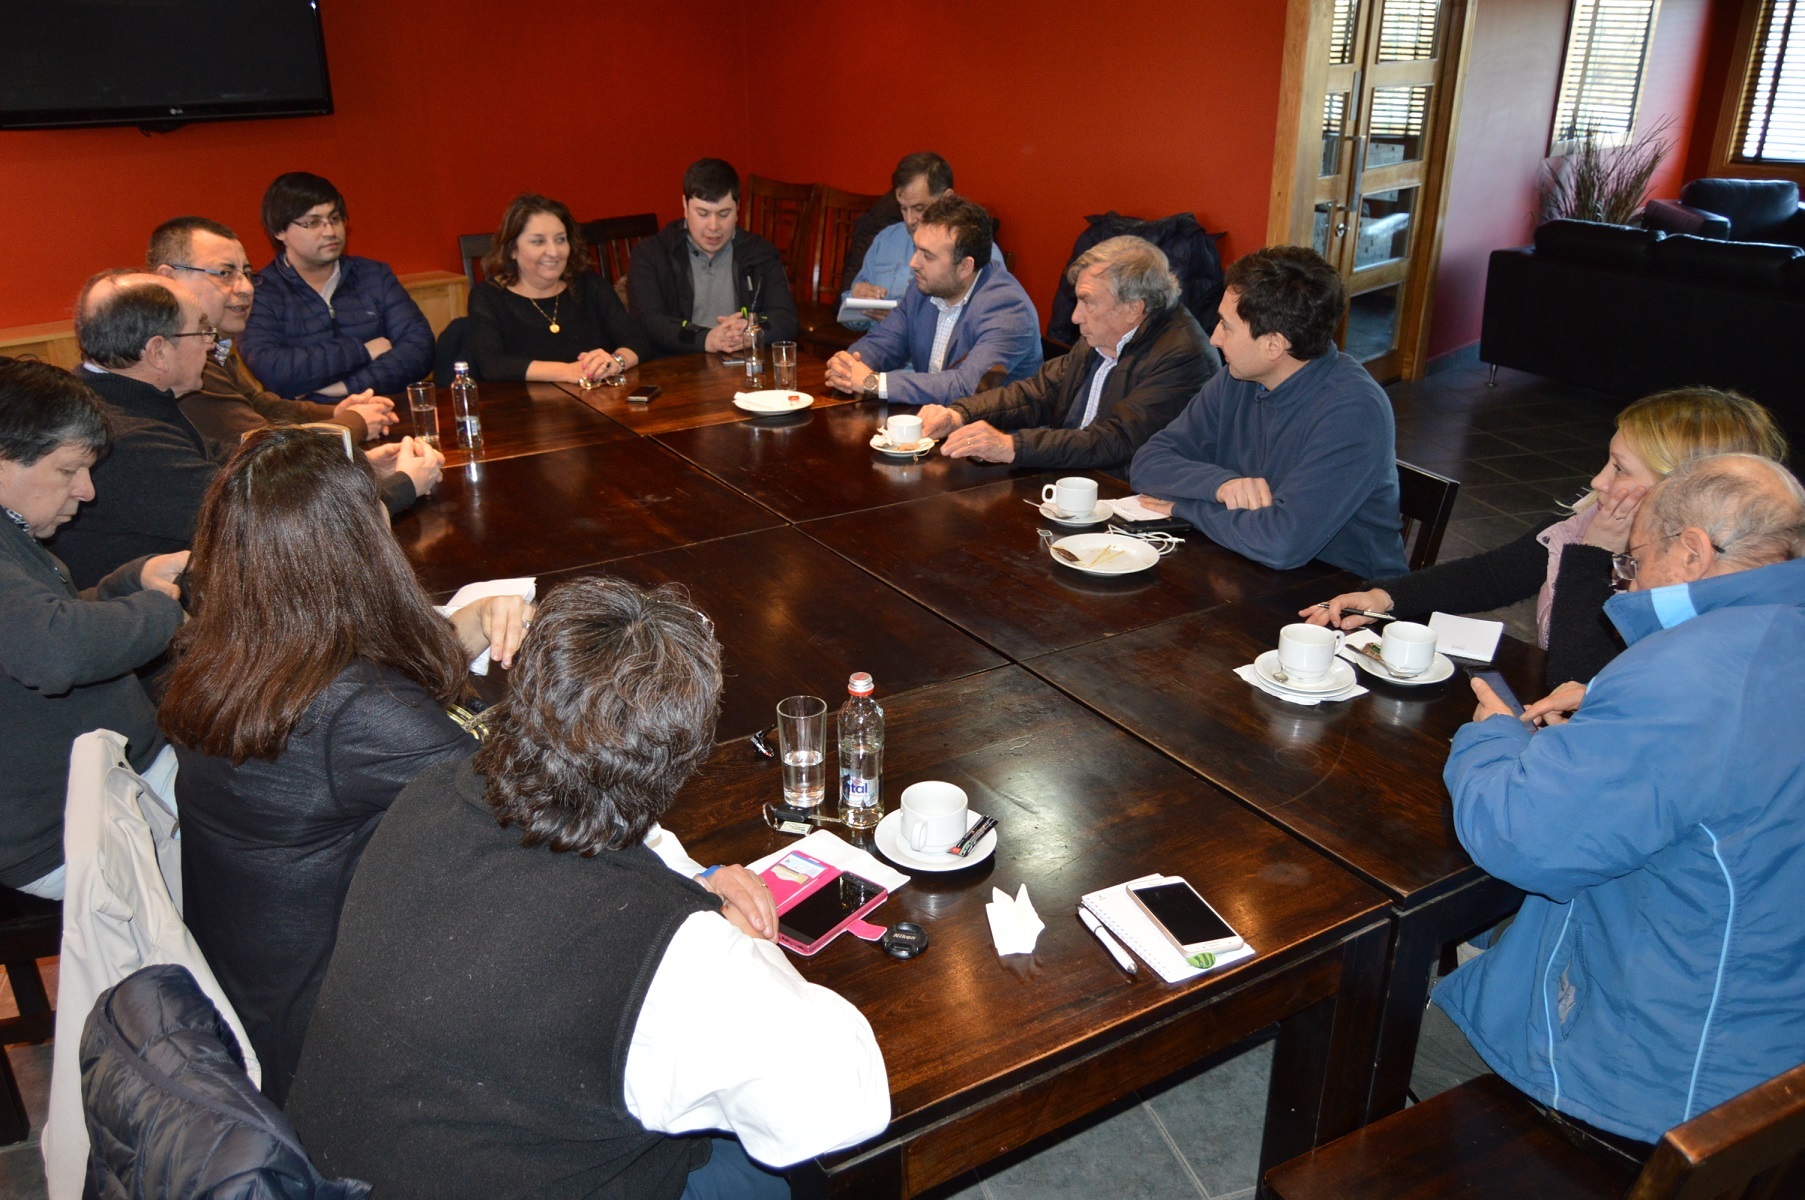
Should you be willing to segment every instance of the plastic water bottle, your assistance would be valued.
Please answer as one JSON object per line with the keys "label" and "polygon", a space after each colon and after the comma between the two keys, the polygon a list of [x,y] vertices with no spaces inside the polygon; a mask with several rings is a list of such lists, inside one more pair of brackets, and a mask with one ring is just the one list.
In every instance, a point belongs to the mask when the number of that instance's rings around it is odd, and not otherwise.
{"label": "plastic water bottle", "polygon": [[468,363],[459,361],[454,364],[454,379],[450,389],[457,431],[457,442],[460,447],[474,450],[482,447],[483,440],[478,402],[478,387],[470,377]]}
{"label": "plastic water bottle", "polygon": [[849,697],[838,712],[841,818],[849,827],[863,829],[875,828],[883,814],[881,784],[885,734],[885,720],[883,710],[873,697],[874,684],[870,674],[861,672],[851,675],[848,687]]}

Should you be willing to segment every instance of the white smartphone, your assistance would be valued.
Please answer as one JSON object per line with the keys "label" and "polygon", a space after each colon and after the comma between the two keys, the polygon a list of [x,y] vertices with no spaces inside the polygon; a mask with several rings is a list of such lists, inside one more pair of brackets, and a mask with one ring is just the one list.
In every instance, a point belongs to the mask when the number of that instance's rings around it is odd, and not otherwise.
{"label": "white smartphone", "polygon": [[1200,955],[1216,955],[1240,949],[1245,943],[1232,927],[1182,878],[1169,878],[1163,882],[1131,886],[1127,890],[1130,897],[1149,917],[1160,931],[1188,960]]}

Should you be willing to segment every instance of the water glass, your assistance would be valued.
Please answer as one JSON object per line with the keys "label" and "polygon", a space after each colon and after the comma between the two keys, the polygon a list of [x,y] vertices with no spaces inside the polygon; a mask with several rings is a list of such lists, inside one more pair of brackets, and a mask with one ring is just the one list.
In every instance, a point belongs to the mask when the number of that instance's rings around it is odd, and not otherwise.
{"label": "water glass", "polygon": [[415,438],[436,448],[439,444],[439,415],[434,384],[428,382],[408,384],[406,390]]}
{"label": "water glass", "polygon": [[801,695],[786,698],[776,706],[784,803],[795,807],[814,808],[822,804],[825,793],[825,769],[826,701],[818,697]]}
{"label": "water glass", "polygon": [[788,341],[779,341],[771,344],[770,348],[773,379],[772,386],[780,390],[795,390],[798,386],[797,343]]}

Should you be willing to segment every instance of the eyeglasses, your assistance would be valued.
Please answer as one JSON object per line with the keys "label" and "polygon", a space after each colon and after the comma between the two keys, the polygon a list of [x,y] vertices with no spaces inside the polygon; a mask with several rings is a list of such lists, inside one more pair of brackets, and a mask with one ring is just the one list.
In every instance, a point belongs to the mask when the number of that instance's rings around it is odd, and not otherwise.
{"label": "eyeglasses", "polygon": [[260,285],[262,278],[259,272],[248,267],[231,266],[217,269],[213,269],[184,264],[175,264],[168,264],[173,269],[204,274],[228,286],[242,278],[246,280],[254,287]]}
{"label": "eyeglasses", "polygon": [[[1612,555],[1612,569],[1614,581],[1625,584],[1633,582],[1637,577],[1639,569],[1639,562],[1634,556],[1636,551],[1679,537],[1685,530],[1680,530],[1629,548],[1624,552]],[[1713,541],[1708,543],[1714,552],[1720,555],[1725,553],[1724,548]]]}
{"label": "eyeglasses", "polygon": [[207,320],[201,319],[199,330],[184,332],[172,333],[164,336],[171,338],[198,337],[203,339],[203,344],[209,348],[217,344],[221,334]]}
{"label": "eyeglasses", "polygon": [[347,224],[346,215],[342,212],[335,212],[322,216],[304,216],[291,221],[290,225],[309,231],[315,231],[326,225],[332,225],[343,229]]}

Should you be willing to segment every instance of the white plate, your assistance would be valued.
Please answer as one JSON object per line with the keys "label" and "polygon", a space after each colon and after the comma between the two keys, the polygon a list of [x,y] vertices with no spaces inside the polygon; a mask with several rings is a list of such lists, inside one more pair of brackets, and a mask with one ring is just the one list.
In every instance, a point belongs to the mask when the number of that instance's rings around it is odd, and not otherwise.
{"label": "white plate", "polygon": [[[886,857],[905,869],[938,872],[959,870],[987,860],[996,849],[998,838],[994,828],[981,839],[967,857],[959,857],[946,852],[924,853],[913,850],[901,837],[901,813],[899,809],[884,816],[874,832],[877,845]],[[967,809],[967,830],[981,818],[977,812]]]}
{"label": "white plate", "polygon": [[812,396],[790,389],[767,389],[758,391],[735,393],[733,400],[735,406],[745,411],[766,415],[789,413],[810,407],[813,402]]}
{"label": "white plate", "polygon": [[1279,662],[1277,649],[1262,653],[1253,663],[1256,675],[1264,682],[1278,689],[1301,695],[1317,696],[1328,695],[1345,691],[1356,683],[1357,677],[1351,665],[1339,657],[1332,658],[1328,672],[1318,681],[1306,684],[1291,680],[1281,682],[1274,678],[1273,672]]}
{"label": "white plate", "polygon": [[[1089,574],[1107,576],[1131,574],[1150,568],[1159,561],[1160,555],[1152,545],[1139,539],[1115,534],[1100,533],[1071,535],[1054,541],[1051,546],[1064,549],[1078,556],[1080,561],[1075,564],[1052,554],[1053,562]],[[1121,551],[1098,566],[1090,565],[1106,548]]]}
{"label": "white plate", "polygon": [[1114,511],[1107,502],[1100,500],[1090,514],[1078,516],[1067,516],[1050,502],[1043,502],[1039,507],[1040,514],[1054,523],[1070,527],[1084,527],[1096,524],[1109,519],[1114,515]]}
{"label": "white plate", "polygon": [[1448,657],[1438,652],[1431,666],[1417,676],[1400,678],[1392,675],[1382,664],[1349,647],[1344,647],[1340,657],[1379,679],[1385,682],[1402,686],[1420,686],[1442,682],[1452,677],[1455,672],[1454,664]]}
{"label": "white plate", "polygon": [[880,453],[893,456],[914,457],[929,451],[937,444],[937,440],[932,438],[924,438],[909,448],[894,447],[889,443],[884,434],[880,432],[873,435],[869,444]]}

